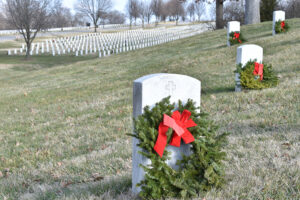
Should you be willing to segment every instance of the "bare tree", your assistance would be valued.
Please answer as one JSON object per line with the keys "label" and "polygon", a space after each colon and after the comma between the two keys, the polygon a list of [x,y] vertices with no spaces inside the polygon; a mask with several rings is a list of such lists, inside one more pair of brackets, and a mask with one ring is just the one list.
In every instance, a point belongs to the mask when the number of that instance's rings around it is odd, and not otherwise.
{"label": "bare tree", "polygon": [[23,36],[27,46],[26,58],[29,58],[31,47],[32,42],[35,38],[38,32],[42,29],[48,27],[48,20],[51,13],[51,0],[9,0],[6,5],[6,9],[8,14],[8,20]]}
{"label": "bare tree", "polygon": [[156,18],[156,25],[158,24],[160,17],[161,17],[163,4],[162,0],[152,0],[151,3],[151,8]]}
{"label": "bare tree", "polygon": [[73,15],[71,25],[73,27],[80,25],[78,26],[84,26],[85,22],[85,16],[84,16],[80,13],[75,13],[75,15]]}
{"label": "bare tree", "polygon": [[176,25],[178,25],[179,18],[185,15],[184,5],[182,5],[186,2],[185,1],[177,0],[169,0],[168,4],[167,2],[167,7],[169,11],[169,16],[173,18],[176,22]]}
{"label": "bare tree", "polygon": [[286,17],[289,18],[300,18],[300,1],[298,0],[289,0],[285,3],[287,4],[283,7],[284,8],[282,9],[286,11]]}
{"label": "bare tree", "polygon": [[140,16],[142,21],[142,25],[144,29],[144,25],[145,19],[149,25],[150,21],[150,20],[153,13],[153,11],[152,11],[150,2],[146,0],[141,0],[140,5]]}
{"label": "bare tree", "polygon": [[97,32],[98,22],[101,18],[105,17],[108,12],[111,8],[112,7],[112,3],[111,0],[78,0],[78,1],[77,5],[75,9],[80,13],[81,13],[86,16],[89,17],[92,22],[93,23],[95,32]]}
{"label": "bare tree", "polygon": [[190,19],[190,21],[194,21],[195,19],[195,3],[194,2],[190,2],[190,3],[187,8],[187,11],[189,15]]}
{"label": "bare tree", "polygon": [[0,30],[2,30],[6,28],[6,19],[0,12]]}
{"label": "bare tree", "polygon": [[162,6],[160,16],[161,21],[164,21],[164,23],[169,15],[169,13],[168,2],[162,2]]}
{"label": "bare tree", "polygon": [[62,2],[61,0],[55,0],[54,3],[53,11],[51,17],[50,16],[50,21],[51,27],[60,28],[64,29],[62,28],[66,27],[71,26],[72,22],[73,16],[71,13],[71,11],[69,8],[63,7]]}
{"label": "bare tree", "polygon": [[141,11],[140,4],[138,0],[128,0],[127,6],[126,8],[127,12],[130,22],[130,28],[132,27],[132,23],[133,19],[135,20],[135,24],[136,26],[136,22],[140,15]]}
{"label": "bare tree", "polygon": [[126,18],[125,14],[122,13],[116,10],[114,11],[113,11],[109,13],[108,14],[108,23],[111,24],[124,24],[126,20]]}
{"label": "bare tree", "polygon": [[197,1],[197,0],[195,2],[195,12],[198,17],[198,21],[200,21],[201,17],[205,12],[206,7],[205,6],[205,2],[201,1]]}
{"label": "bare tree", "polygon": [[244,18],[245,14],[244,12],[244,8],[240,2],[229,2],[225,5],[224,10],[224,18],[225,22],[234,21],[238,21],[242,23],[240,24],[244,24]]}
{"label": "bare tree", "polygon": [[[215,3],[215,8],[216,24],[216,28],[219,29],[223,28],[224,26],[224,21],[223,17],[224,13],[223,7],[224,9],[224,3],[227,1],[239,1],[241,0],[195,0],[196,3],[203,2],[212,3],[214,1]],[[251,1],[258,1],[256,0],[248,0]]]}

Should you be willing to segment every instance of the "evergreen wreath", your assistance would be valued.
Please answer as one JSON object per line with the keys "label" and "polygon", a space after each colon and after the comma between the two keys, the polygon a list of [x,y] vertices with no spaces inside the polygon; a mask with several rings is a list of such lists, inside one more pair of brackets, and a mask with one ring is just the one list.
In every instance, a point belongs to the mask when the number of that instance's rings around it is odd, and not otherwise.
{"label": "evergreen wreath", "polygon": [[279,20],[279,22],[278,20],[275,24],[275,30],[276,34],[283,33],[284,33],[288,32],[290,28],[287,22]]}
{"label": "evergreen wreath", "polygon": [[[139,195],[143,199],[158,199],[170,197],[188,198],[197,196],[202,191],[207,191],[214,187],[220,187],[224,182],[224,173],[222,161],[226,158],[226,153],[221,151],[222,148],[226,142],[227,133],[217,134],[218,127],[209,120],[206,113],[198,113],[194,103],[191,99],[184,105],[179,100],[177,110],[181,113],[185,110],[191,111],[191,119],[198,125],[189,129],[195,139],[191,144],[191,150],[192,154],[188,156],[183,155],[183,159],[175,163],[179,166],[179,170],[174,170],[165,163],[170,157],[171,153],[166,150],[161,158],[153,149],[158,135],[158,128],[163,119],[163,114],[171,115],[175,108],[175,104],[170,104],[170,96],[157,103],[151,110],[148,106],[144,108],[144,114],[134,120],[134,130],[136,134],[128,134],[140,140],[138,146],[142,149],[139,153],[151,160],[151,164],[146,166],[140,165],[145,171],[145,178],[136,186],[140,186],[142,190]],[[172,136],[172,130],[170,127],[167,132],[168,144]]]}
{"label": "evergreen wreath", "polygon": [[243,33],[237,32],[231,32],[229,35],[229,41],[231,46],[236,44],[240,44],[246,41],[242,34]]}
{"label": "evergreen wreath", "polygon": [[236,68],[235,73],[239,73],[242,87],[246,89],[261,89],[273,87],[277,86],[279,82],[279,80],[277,76],[273,70],[272,65],[268,65],[264,64],[263,69],[263,78],[261,81],[259,77],[260,76],[254,75],[255,65],[255,61],[250,61],[243,67],[242,68],[242,64],[237,65],[237,70]]}

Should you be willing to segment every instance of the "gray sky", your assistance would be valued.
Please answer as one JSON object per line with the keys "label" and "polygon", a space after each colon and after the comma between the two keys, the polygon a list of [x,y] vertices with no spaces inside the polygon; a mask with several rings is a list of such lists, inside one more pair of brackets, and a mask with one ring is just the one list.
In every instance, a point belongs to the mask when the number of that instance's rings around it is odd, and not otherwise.
{"label": "gray sky", "polygon": [[[112,0],[113,5],[113,9],[120,10],[118,11],[123,11],[127,2],[127,0]],[[74,3],[78,0],[63,0],[64,7],[65,6],[69,8],[73,9],[74,5]]]}

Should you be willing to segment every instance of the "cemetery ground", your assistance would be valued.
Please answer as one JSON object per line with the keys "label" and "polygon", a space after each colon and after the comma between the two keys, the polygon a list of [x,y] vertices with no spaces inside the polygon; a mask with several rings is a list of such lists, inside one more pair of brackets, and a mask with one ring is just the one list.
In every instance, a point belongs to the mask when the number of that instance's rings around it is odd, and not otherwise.
{"label": "cemetery ground", "polygon": [[141,76],[153,73],[173,73],[189,75],[200,80],[202,84],[201,102],[203,111],[209,113],[211,118],[220,126],[220,132],[231,132],[224,150],[229,157],[225,162],[227,182],[223,188],[200,194],[200,199],[300,199],[300,42],[300,19],[287,20],[292,28],[288,34],[272,36],[272,23],[268,22],[256,25],[242,26],[241,30],[249,43],[258,45],[264,48],[264,62],[272,64],[280,79],[279,87],[257,91],[247,91],[235,93],[234,72],[237,46],[226,47],[226,30],[214,31],[156,46],[102,58],[95,56],[76,57],[72,56],[34,56],[26,62],[22,56],[7,56],[3,51],[0,55],[0,199],[133,199],[130,193],[131,183],[131,165],[132,139],[126,133],[132,133],[132,89],[133,81]]}

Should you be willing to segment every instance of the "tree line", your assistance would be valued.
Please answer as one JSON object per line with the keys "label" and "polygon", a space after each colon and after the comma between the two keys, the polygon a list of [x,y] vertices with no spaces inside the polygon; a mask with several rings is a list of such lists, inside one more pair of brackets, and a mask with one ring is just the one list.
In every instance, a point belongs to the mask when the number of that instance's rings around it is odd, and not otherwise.
{"label": "tree line", "polygon": [[130,27],[140,19],[143,25],[150,22],[153,17],[156,24],[162,21],[176,21],[176,25],[179,20],[185,21],[188,15],[191,21],[200,20],[203,13],[207,10],[206,7],[210,3],[213,7],[212,11],[216,19],[216,28],[223,28],[226,21],[237,20],[243,23],[248,24],[258,23],[262,21],[272,20],[272,12],[276,9],[285,10],[287,18],[296,17],[300,17],[300,0],[189,0],[127,0],[126,10],[126,14],[113,10],[112,0],[77,0],[75,7],[75,14],[68,8],[64,7],[61,0],[7,0],[2,9],[0,16],[0,29],[3,24],[8,24],[12,29],[17,29],[24,39],[27,45],[27,58],[31,48],[31,44],[39,31],[55,27],[64,28],[62,27],[85,25],[88,20],[93,26],[96,33],[98,25],[111,24],[120,24],[125,23],[127,17],[129,21]]}

